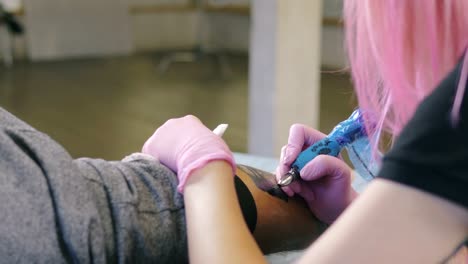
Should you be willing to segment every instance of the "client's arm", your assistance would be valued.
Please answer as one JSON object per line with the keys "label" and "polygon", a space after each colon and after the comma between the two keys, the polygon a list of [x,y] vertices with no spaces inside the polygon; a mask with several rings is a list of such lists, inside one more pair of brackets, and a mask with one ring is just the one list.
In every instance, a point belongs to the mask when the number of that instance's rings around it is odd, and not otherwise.
{"label": "client's arm", "polygon": [[[312,242],[320,233],[323,229],[323,225],[316,220],[307,208],[303,201],[297,198],[291,198],[287,200],[270,195],[267,191],[275,184],[274,175],[251,167],[237,166],[236,174],[247,187],[252,196],[239,195],[239,187],[236,194],[232,179],[226,175],[230,172],[223,162],[213,162],[194,173],[187,183],[184,196],[187,219],[187,223],[190,261],[194,263],[201,262],[226,263],[230,261],[237,263],[241,260],[248,259],[254,263],[260,263],[262,254],[258,254],[258,246],[262,249],[263,254],[304,248]],[[257,246],[249,233],[242,216],[240,208],[246,203],[250,203],[251,196],[255,202],[257,219],[254,234]],[[232,198],[239,196],[240,206],[236,199]],[[245,219],[253,216],[244,215]],[[240,243],[243,247],[237,247]],[[213,241],[224,241],[219,243]]]}
{"label": "client's arm", "polygon": [[[283,251],[301,249],[305,248],[323,232],[325,225],[315,218],[307,207],[303,200],[299,197],[288,198],[287,195],[280,196],[268,193],[276,184],[275,175],[252,167],[241,165],[238,164],[236,174],[248,188],[254,199],[257,210],[257,223],[253,235],[263,252],[266,254]],[[240,196],[240,200],[242,204],[242,197]]]}
{"label": "client's arm", "polygon": [[[434,196],[406,186],[382,180],[376,180],[366,191],[308,251],[301,261],[305,263],[315,262],[320,263],[340,263],[346,258],[346,262],[355,263],[431,263],[444,260],[453,249],[466,238],[468,233],[467,226],[468,212],[454,204]],[[213,162],[194,173],[187,183],[184,197],[185,201],[190,249],[190,258],[193,263],[216,261],[227,263],[237,263],[248,260],[258,264],[262,262],[260,253],[241,218],[239,207],[233,199],[235,195],[232,182],[229,178],[229,168],[222,168],[222,162]]]}

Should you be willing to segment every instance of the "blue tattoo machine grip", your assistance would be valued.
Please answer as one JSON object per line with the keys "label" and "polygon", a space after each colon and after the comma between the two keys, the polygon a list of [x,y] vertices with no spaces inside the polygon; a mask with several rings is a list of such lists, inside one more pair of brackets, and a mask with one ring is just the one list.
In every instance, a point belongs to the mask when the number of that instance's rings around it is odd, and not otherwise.
{"label": "blue tattoo machine grip", "polygon": [[282,177],[278,184],[281,187],[287,186],[297,179],[300,179],[300,172],[304,167],[308,163],[319,155],[323,155],[338,156],[342,149],[351,144],[358,139],[363,137],[367,137],[364,126],[363,117],[361,111],[357,108],[347,120],[343,121],[336,126],[328,136],[315,143],[300,153],[294,162],[292,163],[290,171]]}

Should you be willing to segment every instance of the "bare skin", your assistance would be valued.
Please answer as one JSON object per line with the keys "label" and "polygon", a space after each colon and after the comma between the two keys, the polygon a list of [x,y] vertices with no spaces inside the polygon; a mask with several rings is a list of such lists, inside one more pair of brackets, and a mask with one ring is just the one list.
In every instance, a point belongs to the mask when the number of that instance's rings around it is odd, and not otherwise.
{"label": "bare skin", "polygon": [[[388,181],[377,179],[366,190],[343,214],[303,255],[299,263],[341,263],[343,259],[350,263],[439,263],[447,260],[453,251],[468,235],[468,211],[445,200],[409,187]],[[238,263],[247,261],[253,263],[266,263],[261,249],[245,224],[237,199],[230,165],[221,161],[215,161],[194,172],[187,182],[184,197],[186,209],[190,262],[194,263]],[[271,222],[282,218],[283,214],[272,214]],[[277,232],[278,224],[273,224],[271,228]],[[280,241],[289,239],[289,237],[277,237]],[[262,200],[253,192],[257,202]],[[259,205],[260,211],[266,208]],[[290,218],[284,217],[289,223]],[[270,195],[262,191],[264,195]],[[256,234],[260,241],[260,235]]]}
{"label": "bare skin", "polygon": [[276,197],[268,193],[267,187],[272,185],[267,182],[276,183],[275,176],[271,173],[243,165],[238,165],[236,173],[239,178],[244,182],[253,196],[257,207],[257,225],[253,234],[263,253],[266,254],[283,251],[303,249],[310,245],[325,229],[325,225],[315,218],[308,208],[304,201],[299,197],[294,197],[290,198],[285,201],[283,197]]}

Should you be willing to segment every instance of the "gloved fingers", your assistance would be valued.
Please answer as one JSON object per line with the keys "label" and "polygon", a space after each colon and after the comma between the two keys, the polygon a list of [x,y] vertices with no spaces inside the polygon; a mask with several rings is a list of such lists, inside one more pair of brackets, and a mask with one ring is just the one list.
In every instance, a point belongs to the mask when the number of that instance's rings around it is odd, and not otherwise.
{"label": "gloved fingers", "polygon": [[302,184],[304,182],[302,182],[298,180],[295,181],[291,183],[291,184],[286,187],[288,187],[292,190],[294,194],[299,194],[303,191]]}
{"label": "gloved fingers", "polygon": [[[288,140],[288,144],[282,147],[281,151],[280,160],[279,164],[276,170],[276,178],[278,182],[290,169],[291,165],[297,157],[301,151],[317,141],[325,137],[326,135],[314,129],[301,124],[295,124],[290,127]],[[299,192],[300,185],[295,186],[295,188],[290,188],[297,184],[293,183],[292,186],[287,186],[282,188],[289,196],[293,196],[295,193]]]}
{"label": "gloved fingers", "polygon": [[289,170],[290,168],[290,166],[293,161],[290,161],[290,157],[285,157],[287,148],[287,145],[286,145],[281,148],[281,151],[279,163],[276,170],[276,178],[278,182]]}
{"label": "gloved fingers", "polygon": [[290,128],[288,140],[288,144],[282,148],[281,153],[280,162],[277,171],[277,178],[278,180],[285,174],[289,171],[291,165],[297,157],[301,151],[317,141],[325,137],[326,135],[314,129],[301,124],[293,124]]}
{"label": "gloved fingers", "polygon": [[[294,191],[289,187],[291,186],[284,186],[286,187],[281,187],[284,192],[290,197],[292,197],[294,195]],[[279,165],[276,169],[276,178],[277,182],[279,182],[283,174],[280,173],[280,167]]]}
{"label": "gloved fingers", "polygon": [[[154,145],[166,143],[170,142],[171,140],[175,140],[180,141],[180,137],[182,137],[190,133],[179,133],[176,138],[174,131],[186,132],[189,128],[193,134],[196,130],[196,133],[205,132],[202,130],[211,131],[207,128],[206,128],[198,118],[192,115],[188,115],[180,118],[174,118],[167,120],[164,124],[157,128],[151,137],[147,141],[142,148],[142,152],[145,153],[152,150]],[[159,141],[155,142],[152,142],[159,137],[164,137],[166,140],[163,142]],[[168,134],[173,136],[169,137],[166,137]]]}
{"label": "gloved fingers", "polygon": [[223,160],[230,164],[234,175],[235,169],[235,165],[232,153],[224,140],[209,129],[196,117],[191,115],[180,118],[170,119],[157,129],[144,145],[142,149],[143,153],[151,155],[158,158],[160,162],[172,170],[177,174],[179,181],[178,191],[182,192],[187,179],[195,170],[204,166],[210,162],[218,160]]}
{"label": "gloved fingers", "polygon": [[302,124],[293,124],[290,129],[288,141],[288,145],[292,145],[296,146],[301,147],[301,151],[302,150],[304,146],[309,146],[327,136],[321,132],[317,130]]}
{"label": "gloved fingers", "polygon": [[320,179],[323,177],[332,177],[337,178],[346,177],[350,177],[351,173],[351,168],[342,160],[336,157],[325,155],[320,155],[304,166],[300,173],[302,180],[307,181],[312,181]]}
{"label": "gloved fingers", "polygon": [[179,124],[180,123],[195,123],[202,124],[202,122],[196,116],[192,115],[185,115],[187,116],[176,118],[172,118],[166,121],[161,127],[167,126],[168,127]]}
{"label": "gloved fingers", "polygon": [[203,124],[196,116],[190,115],[186,115],[186,116],[179,118],[173,118],[168,120],[156,130],[154,134],[161,134],[165,132],[170,131],[172,134],[174,131],[174,129],[179,129],[181,133],[185,131],[180,129],[200,130],[211,131],[203,125]]}
{"label": "gloved fingers", "polygon": [[186,152],[187,148],[193,145],[200,145],[193,141],[199,141],[208,136],[219,138],[213,134],[211,130],[204,126],[198,118],[192,115],[188,115],[180,118],[174,118],[167,121],[157,129],[149,139],[145,143],[142,149],[142,153],[148,154],[157,157],[164,164],[176,172],[178,167],[176,162],[179,155]]}
{"label": "gloved fingers", "polygon": [[313,190],[314,189],[307,186],[309,185],[303,184],[302,184],[300,188],[300,192],[297,192],[297,194],[303,198],[309,206],[309,208],[311,204],[314,200],[315,202],[315,194]]}

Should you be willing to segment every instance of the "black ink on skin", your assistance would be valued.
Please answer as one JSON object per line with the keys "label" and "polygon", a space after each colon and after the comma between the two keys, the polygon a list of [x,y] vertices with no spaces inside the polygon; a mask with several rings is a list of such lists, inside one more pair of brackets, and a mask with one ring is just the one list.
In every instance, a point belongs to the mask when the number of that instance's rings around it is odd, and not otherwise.
{"label": "black ink on skin", "polygon": [[275,197],[287,202],[288,198],[287,194],[278,187],[276,180],[274,175],[265,171],[254,168],[249,166],[243,165],[238,165],[238,168],[250,176],[250,177],[258,188],[262,190]]}

